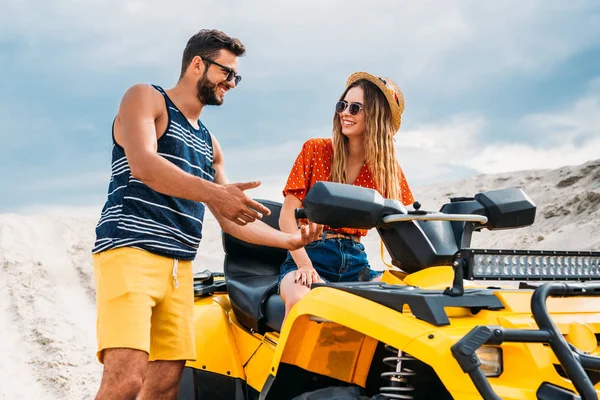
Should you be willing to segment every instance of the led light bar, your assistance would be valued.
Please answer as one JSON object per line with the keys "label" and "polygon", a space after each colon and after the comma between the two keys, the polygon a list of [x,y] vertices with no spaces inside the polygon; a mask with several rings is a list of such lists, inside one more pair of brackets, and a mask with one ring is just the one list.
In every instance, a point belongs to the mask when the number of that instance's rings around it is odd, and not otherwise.
{"label": "led light bar", "polygon": [[459,252],[456,257],[468,262],[464,277],[472,280],[595,280],[600,280],[600,252],[566,251],[503,250],[475,249],[466,249]]}

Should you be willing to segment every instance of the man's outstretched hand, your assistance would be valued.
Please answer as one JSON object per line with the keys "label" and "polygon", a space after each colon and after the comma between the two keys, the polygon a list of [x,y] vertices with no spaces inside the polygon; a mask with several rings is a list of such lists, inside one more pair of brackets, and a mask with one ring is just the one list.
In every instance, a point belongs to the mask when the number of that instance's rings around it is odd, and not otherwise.
{"label": "man's outstretched hand", "polygon": [[291,235],[287,241],[287,249],[292,251],[301,248],[310,243],[321,238],[323,231],[323,225],[314,223],[309,221],[307,224],[302,225],[300,230],[296,233]]}
{"label": "man's outstretched hand", "polygon": [[271,210],[247,196],[243,191],[258,187],[261,181],[256,181],[252,182],[246,182],[221,185],[217,191],[215,191],[213,198],[210,204],[221,215],[225,218],[237,224],[242,226],[262,218],[262,214],[269,215]]}

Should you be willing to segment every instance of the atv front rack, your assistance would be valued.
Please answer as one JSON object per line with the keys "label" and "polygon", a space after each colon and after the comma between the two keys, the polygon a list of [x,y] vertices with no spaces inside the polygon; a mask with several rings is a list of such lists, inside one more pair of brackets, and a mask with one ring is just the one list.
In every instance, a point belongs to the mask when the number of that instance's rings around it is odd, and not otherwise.
{"label": "atv front rack", "polygon": [[464,372],[468,373],[478,391],[485,400],[497,400],[501,399],[493,390],[487,378],[480,367],[481,363],[475,351],[485,344],[499,345],[505,342],[538,343],[548,343],[558,359],[567,376],[572,382],[581,397],[576,396],[570,391],[545,383],[539,388],[537,393],[538,399],[569,399],[598,400],[598,395],[586,371],[600,371],[600,357],[596,357],[585,354],[567,342],[550,317],[546,305],[547,298],[551,296],[567,297],[576,296],[600,296],[600,283],[583,284],[579,283],[560,283],[555,282],[543,284],[534,291],[531,300],[531,309],[539,330],[517,329],[505,329],[499,326],[478,326],[473,329],[452,347],[452,353]]}

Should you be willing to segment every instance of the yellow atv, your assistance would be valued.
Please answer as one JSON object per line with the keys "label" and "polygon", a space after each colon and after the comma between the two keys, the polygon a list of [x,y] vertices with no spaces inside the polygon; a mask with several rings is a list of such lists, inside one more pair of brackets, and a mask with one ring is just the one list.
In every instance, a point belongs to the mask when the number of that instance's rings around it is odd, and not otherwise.
{"label": "yellow atv", "polygon": [[[382,282],[318,283],[292,310],[283,323],[284,305],[277,291],[279,268],[286,256],[285,250],[252,245],[223,233],[225,255],[224,274],[197,274],[195,285],[195,320],[197,360],[186,364],[180,387],[179,399],[239,400],[398,399],[544,399],[598,399],[600,376],[600,283],[580,283],[600,277],[600,252],[470,249],[472,233],[485,228],[491,230],[523,227],[534,223],[536,205],[518,188],[482,192],[471,198],[453,198],[437,212],[422,212],[417,203],[411,212],[398,202],[382,198],[376,191],[345,184],[319,182],[309,191],[302,210],[297,210],[296,216],[334,227],[376,228],[396,267],[385,271]],[[261,200],[273,213],[263,221],[277,229],[280,204]],[[515,281],[500,287],[500,281]]]}

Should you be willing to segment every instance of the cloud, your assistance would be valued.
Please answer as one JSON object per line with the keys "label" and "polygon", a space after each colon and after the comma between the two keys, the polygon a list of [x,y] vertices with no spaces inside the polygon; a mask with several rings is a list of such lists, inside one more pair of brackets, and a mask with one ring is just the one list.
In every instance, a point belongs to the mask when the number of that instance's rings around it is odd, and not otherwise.
{"label": "cloud", "polygon": [[33,193],[40,191],[48,190],[63,191],[89,189],[96,189],[101,186],[108,190],[110,175],[110,168],[107,168],[103,171],[89,172],[72,172],[68,174],[62,174],[58,176],[54,176],[46,177],[43,181],[29,182],[23,182],[17,185],[15,188]]}
{"label": "cloud", "polygon": [[578,165],[587,161],[600,158],[600,138],[593,138],[578,146],[571,142],[567,142],[552,148],[539,148],[528,145],[522,145],[518,144],[484,148],[473,160],[473,166],[478,172],[487,173],[507,172],[534,169],[544,169],[555,168],[567,165]]}
{"label": "cloud", "polygon": [[483,149],[473,160],[473,164],[478,171],[486,173],[492,172],[515,171],[525,169],[555,168],[564,165],[577,165],[593,159],[600,159],[600,91],[597,87],[596,81],[591,82],[589,93],[579,99],[569,109],[527,115],[518,122],[518,126],[525,135],[535,138],[535,142],[530,144],[514,143],[491,146]]}
{"label": "cloud", "polygon": [[418,124],[415,128],[408,130],[401,130],[396,136],[396,144],[397,156],[411,186],[449,179],[453,180],[462,177],[464,173],[472,174],[477,172],[471,165],[470,158],[478,145],[478,141],[487,123],[486,119],[482,116],[474,115],[456,115],[445,121],[433,123]]}
{"label": "cloud", "polygon": [[261,185],[257,188],[246,191],[247,195],[253,198],[262,199],[267,199],[269,200],[283,202],[284,198],[282,192],[286,182],[288,176],[281,176],[277,177],[267,178],[261,180]]}
{"label": "cloud", "polygon": [[218,27],[242,39],[248,46],[248,58],[242,62],[248,73],[260,81],[335,72],[344,75],[354,68],[370,68],[407,80],[417,79],[446,87],[467,84],[471,81],[510,69],[538,71],[596,43],[600,30],[600,24],[594,23],[598,18],[598,8],[594,1],[518,1],[488,2],[468,1],[420,2],[389,0],[378,1],[376,6],[366,6],[364,2],[347,0],[290,2],[266,1],[241,1],[224,6],[222,2],[183,0],[177,2],[117,0],[91,1],[60,0],[42,3],[31,0],[5,0],[4,11],[0,17],[0,36],[20,39],[29,46],[28,61],[45,59],[49,50],[47,43],[64,44],[60,51],[69,62],[106,72],[128,67],[176,68],[187,38],[201,27]]}
{"label": "cloud", "polygon": [[70,206],[60,205],[55,205],[36,203],[37,204],[27,205],[16,209],[15,213],[22,215],[33,215],[56,216],[64,217],[66,215],[72,217],[99,218],[103,203],[98,203],[94,205],[87,205],[83,206],[79,205]]}
{"label": "cloud", "polygon": [[[502,141],[502,137],[494,137],[495,127],[483,114],[459,114],[436,122],[420,123],[409,129],[402,128],[396,136],[396,147],[401,166],[405,172],[411,186],[454,180],[480,173],[492,173],[534,169],[555,168],[565,165],[575,165],[600,157],[600,80],[593,80],[584,96],[565,108],[526,115],[514,123],[515,127],[524,136],[534,138],[527,143]],[[226,157],[226,169],[235,173],[229,173],[230,180],[263,179],[267,188],[260,188],[266,193],[279,195],[295,158],[300,150],[303,142],[310,137],[330,137],[330,129],[322,128],[302,132],[297,139],[260,147],[249,146],[242,148],[224,149]]]}
{"label": "cloud", "polygon": [[536,139],[531,143],[506,143],[499,140],[489,140],[490,123],[483,116],[457,115],[444,122],[420,124],[412,129],[397,134],[397,150],[403,166],[408,176],[419,182],[441,181],[444,176],[458,173],[452,180],[459,178],[461,173],[495,173],[533,169],[556,168],[563,165],[577,165],[593,159],[600,158],[600,90],[598,90],[598,79],[589,84],[589,92],[566,109],[533,114],[525,116],[515,124],[524,136],[530,136]]}
{"label": "cloud", "polygon": [[551,145],[563,144],[566,142],[585,142],[594,138],[600,136],[600,86],[598,83],[600,79],[595,79],[589,85],[588,94],[576,101],[570,109],[566,111],[561,111],[538,113],[526,116],[520,121],[521,129],[539,140],[537,145],[544,147]]}
{"label": "cloud", "polygon": [[[278,193],[304,139],[315,136],[331,136],[331,108],[350,72],[364,70],[393,77],[403,89],[408,102],[397,144],[401,162],[412,185],[458,178],[502,168],[533,167],[587,158],[598,148],[592,127],[598,124],[598,90],[581,95],[578,86],[590,76],[576,71],[564,80],[553,82],[555,71],[581,59],[574,59],[597,46],[600,35],[600,6],[596,0],[508,0],[496,3],[467,0],[431,1],[383,0],[370,4],[356,0],[285,2],[272,0],[235,2],[176,0],[167,3],[156,0],[59,0],[48,2],[29,0],[3,0],[0,15],[0,86],[4,88],[0,119],[8,121],[0,131],[4,145],[0,165],[5,167],[5,181],[27,183],[48,196],[36,200],[70,199],[69,183],[83,182],[82,189],[92,194],[105,192],[105,182],[85,178],[109,163],[110,127],[118,102],[126,87],[138,81],[170,85],[177,80],[181,53],[189,36],[203,28],[218,28],[243,40],[249,52],[239,63],[244,85],[228,96],[226,106],[205,111],[202,118],[219,139],[225,151],[227,172],[231,181],[262,179],[264,193]],[[21,184],[12,204],[31,202],[31,191]],[[39,182],[61,174],[67,177],[59,190]],[[593,71],[598,62],[591,59],[576,63]],[[555,97],[539,94],[552,85]],[[519,91],[531,91],[527,99],[517,98]],[[567,107],[560,102],[580,97]],[[82,176],[70,172],[75,165]]]}

